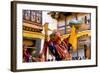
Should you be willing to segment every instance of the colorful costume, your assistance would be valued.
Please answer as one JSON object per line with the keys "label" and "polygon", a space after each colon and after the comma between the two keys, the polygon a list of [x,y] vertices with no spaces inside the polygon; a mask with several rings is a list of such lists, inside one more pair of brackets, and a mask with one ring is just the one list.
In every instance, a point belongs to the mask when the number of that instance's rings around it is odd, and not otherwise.
{"label": "colorful costume", "polygon": [[[70,57],[69,53],[67,49],[67,43],[63,40],[62,42],[60,38],[59,38],[59,37],[55,39],[57,40],[50,40],[48,45],[49,49],[53,55],[54,55],[56,60],[60,60],[65,59],[69,57]],[[65,43],[64,44],[64,42],[65,42]]]}
{"label": "colorful costume", "polygon": [[62,60],[62,59],[59,54],[56,48],[55,42],[50,40],[48,46],[50,51],[55,58],[55,60],[60,61],[58,60]]}
{"label": "colorful costume", "polygon": [[29,50],[27,50],[23,52],[23,57],[25,62],[29,62],[29,59],[30,55],[28,51]]}

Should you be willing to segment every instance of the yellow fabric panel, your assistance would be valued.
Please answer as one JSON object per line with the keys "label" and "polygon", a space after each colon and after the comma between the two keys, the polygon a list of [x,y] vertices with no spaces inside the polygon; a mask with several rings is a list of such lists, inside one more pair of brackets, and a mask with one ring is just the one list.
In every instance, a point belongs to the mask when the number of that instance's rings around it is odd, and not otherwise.
{"label": "yellow fabric panel", "polygon": [[[89,30],[85,30],[87,31],[84,31],[77,33],[77,38],[82,36],[85,35],[91,36],[91,31]],[[62,36],[62,39],[67,38],[69,35],[70,34],[66,34]]]}
{"label": "yellow fabric panel", "polygon": [[77,37],[82,37],[80,36],[86,35],[91,36],[91,31],[90,30],[86,30],[86,31],[79,32],[77,35]]}
{"label": "yellow fabric panel", "polygon": [[25,31],[24,30],[23,35],[24,37],[33,38],[37,38],[44,39],[44,34],[35,32]]}
{"label": "yellow fabric panel", "polygon": [[69,42],[72,46],[74,52],[75,51],[77,50],[77,36],[76,29],[73,24],[72,29],[70,35]]}

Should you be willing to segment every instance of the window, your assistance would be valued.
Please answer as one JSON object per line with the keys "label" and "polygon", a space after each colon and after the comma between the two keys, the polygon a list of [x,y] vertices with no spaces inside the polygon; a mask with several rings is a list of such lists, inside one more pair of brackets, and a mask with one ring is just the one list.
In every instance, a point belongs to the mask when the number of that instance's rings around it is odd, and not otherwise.
{"label": "window", "polygon": [[42,24],[42,11],[36,10],[23,10],[23,21],[30,23],[35,23]]}

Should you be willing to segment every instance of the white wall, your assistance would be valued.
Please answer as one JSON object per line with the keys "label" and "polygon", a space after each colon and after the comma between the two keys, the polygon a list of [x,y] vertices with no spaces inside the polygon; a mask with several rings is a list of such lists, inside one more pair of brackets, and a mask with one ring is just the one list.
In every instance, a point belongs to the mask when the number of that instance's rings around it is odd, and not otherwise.
{"label": "white wall", "polygon": [[[0,73],[12,73],[10,70],[10,33],[11,35],[10,28],[11,30],[10,21],[10,1],[12,0],[0,0]],[[54,72],[58,73],[56,72],[61,73],[88,73],[86,72],[95,73],[99,73],[100,71],[100,66],[99,64],[99,67],[98,65],[98,67],[86,68],[70,69],[53,70],[41,71],[35,71],[34,73],[42,73],[40,72],[47,73],[56,73]],[[62,3],[73,4],[88,5],[99,5],[99,7],[100,7],[99,3],[100,4],[99,0],[30,0],[33,1],[47,2]],[[100,46],[99,44],[98,53],[99,51],[98,55],[99,57],[100,55]],[[34,72],[32,71],[30,72],[24,72],[27,73],[32,73]],[[100,60],[100,56],[99,58],[98,61],[99,63],[100,64]],[[98,39],[99,42],[97,43],[100,43],[100,39]],[[98,33],[98,34],[100,38],[100,33]],[[100,26],[100,25],[98,25],[98,29]],[[99,12],[97,13],[100,13],[100,9]],[[99,23],[97,24],[100,24],[100,20]],[[99,17],[100,15],[100,14],[98,15]],[[21,73],[23,73],[22,71]],[[99,30],[100,32],[100,29]]]}
{"label": "white wall", "polygon": [[[46,13],[49,13],[51,11],[43,11],[43,16],[42,14],[43,18],[43,21],[42,19],[43,24],[48,23],[49,23],[49,29],[53,30],[56,29],[57,29],[57,22],[54,18],[53,20],[52,17]],[[51,31],[49,31],[49,34],[51,34]],[[53,26],[52,27],[52,25],[53,25]]]}

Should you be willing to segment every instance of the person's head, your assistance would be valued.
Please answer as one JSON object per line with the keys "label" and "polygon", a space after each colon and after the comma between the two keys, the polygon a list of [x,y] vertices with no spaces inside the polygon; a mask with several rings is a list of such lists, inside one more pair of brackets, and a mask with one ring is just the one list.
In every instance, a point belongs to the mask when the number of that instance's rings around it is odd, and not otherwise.
{"label": "person's head", "polygon": [[60,32],[59,32],[56,30],[55,29],[51,35],[50,34],[50,38],[52,41],[56,41],[56,43],[60,43],[61,41],[61,37]]}
{"label": "person's head", "polygon": [[55,34],[57,37],[61,37],[61,35],[59,31],[56,31]]}
{"label": "person's head", "polygon": [[50,40],[52,40],[52,42],[55,38],[55,33],[51,33],[53,34],[50,34]]}

